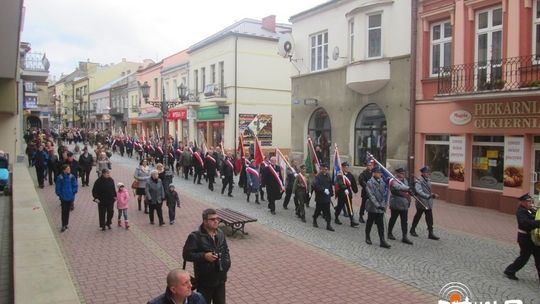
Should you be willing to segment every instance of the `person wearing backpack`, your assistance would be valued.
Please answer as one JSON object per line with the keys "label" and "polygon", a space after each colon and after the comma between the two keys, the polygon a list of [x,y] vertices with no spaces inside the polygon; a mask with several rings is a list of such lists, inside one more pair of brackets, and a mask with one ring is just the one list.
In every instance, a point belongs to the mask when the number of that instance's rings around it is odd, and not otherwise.
{"label": "person wearing backpack", "polygon": [[55,191],[61,202],[62,218],[62,224],[61,233],[68,229],[70,211],[75,199],[75,196],[78,191],[78,184],[77,179],[71,172],[71,168],[67,163],[62,166],[62,173],[57,176],[55,183]]}

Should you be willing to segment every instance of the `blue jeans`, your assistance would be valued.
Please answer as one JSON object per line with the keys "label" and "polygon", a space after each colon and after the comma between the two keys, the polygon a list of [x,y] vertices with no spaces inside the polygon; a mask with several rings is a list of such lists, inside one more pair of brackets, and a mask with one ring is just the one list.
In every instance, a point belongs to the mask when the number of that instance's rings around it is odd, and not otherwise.
{"label": "blue jeans", "polygon": [[124,217],[124,220],[127,221],[128,221],[128,212],[127,214],[128,209],[127,208],[125,209],[118,209],[118,220],[120,220],[123,214]]}

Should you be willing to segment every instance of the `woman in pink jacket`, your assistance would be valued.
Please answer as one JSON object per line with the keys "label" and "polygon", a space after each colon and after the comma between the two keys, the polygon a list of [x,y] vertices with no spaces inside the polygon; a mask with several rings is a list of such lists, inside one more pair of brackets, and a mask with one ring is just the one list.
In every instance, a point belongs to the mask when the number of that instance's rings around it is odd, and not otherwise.
{"label": "woman in pink jacket", "polygon": [[129,228],[128,219],[128,215],[127,213],[129,205],[129,198],[130,200],[129,192],[126,188],[123,183],[118,183],[117,199],[118,219],[118,226],[121,227],[121,219],[122,215],[124,216],[125,226],[126,230],[127,229]]}

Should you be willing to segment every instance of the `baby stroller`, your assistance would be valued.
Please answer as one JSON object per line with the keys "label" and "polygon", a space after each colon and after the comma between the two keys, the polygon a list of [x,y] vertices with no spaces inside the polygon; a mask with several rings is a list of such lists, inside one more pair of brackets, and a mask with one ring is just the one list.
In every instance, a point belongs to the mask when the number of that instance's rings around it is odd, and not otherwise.
{"label": "baby stroller", "polygon": [[10,173],[8,168],[9,162],[9,155],[5,153],[6,152],[0,150],[0,192],[2,192],[6,195],[10,195],[11,194]]}

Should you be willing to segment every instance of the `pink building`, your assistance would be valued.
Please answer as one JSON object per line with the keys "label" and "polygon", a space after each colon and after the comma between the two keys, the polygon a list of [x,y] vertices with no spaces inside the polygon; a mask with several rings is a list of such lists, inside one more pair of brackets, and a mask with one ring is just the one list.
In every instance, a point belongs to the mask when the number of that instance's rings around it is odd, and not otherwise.
{"label": "pink building", "polygon": [[517,203],[516,197],[528,192],[538,197],[540,186],[540,81],[540,0],[428,0],[420,1],[417,19],[416,110],[416,129],[415,133],[416,171],[425,164],[431,167],[435,191],[441,194],[442,198],[453,203],[478,206],[513,213]]}

